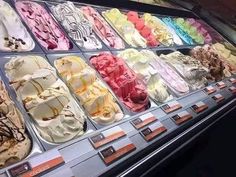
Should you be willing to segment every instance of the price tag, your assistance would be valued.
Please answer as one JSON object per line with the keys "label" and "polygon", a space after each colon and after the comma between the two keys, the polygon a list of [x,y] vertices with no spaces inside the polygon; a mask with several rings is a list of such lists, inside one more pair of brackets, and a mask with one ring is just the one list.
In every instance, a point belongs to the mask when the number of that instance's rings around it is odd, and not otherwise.
{"label": "price tag", "polygon": [[99,154],[102,159],[105,163],[107,165],[109,165],[119,159],[123,157],[129,153],[135,150],[136,148],[134,144],[128,139],[124,139],[112,144],[112,146],[110,146],[99,152]]}
{"label": "price tag", "polygon": [[126,135],[126,133],[118,126],[114,126],[116,127],[113,127],[98,134],[89,138],[89,139],[91,143],[96,149],[115,140],[116,140]]}
{"label": "price tag", "polygon": [[225,88],[226,86],[226,84],[222,81],[218,82],[215,84],[221,89]]}
{"label": "price tag", "polygon": [[209,86],[205,88],[204,91],[209,95],[217,91],[216,90],[213,86]]}
{"label": "price tag", "polygon": [[152,113],[148,113],[146,114],[141,116],[131,121],[131,123],[136,129],[140,129],[149,124],[157,120],[157,119]]}
{"label": "price tag", "polygon": [[48,172],[56,167],[57,167],[65,163],[64,160],[58,151],[59,150],[50,150],[52,151],[48,151],[43,154],[40,155],[32,158],[27,161],[29,162],[25,162],[12,168],[8,170],[12,177],[20,176],[21,177],[29,177],[40,176],[40,174]]}
{"label": "price tag", "polygon": [[236,92],[236,87],[232,86],[230,88],[229,86],[229,91],[231,91],[234,95]]}
{"label": "price tag", "polygon": [[31,170],[32,169],[30,164],[28,163],[30,162],[25,162],[17,166],[10,169],[9,170],[9,174],[10,172],[11,176],[16,177],[14,176],[18,176],[27,172]]}
{"label": "price tag", "polygon": [[175,111],[183,107],[180,105],[181,104],[176,101],[171,101],[173,102],[170,102],[166,104],[163,106],[162,105],[162,109],[167,113],[170,113]]}
{"label": "price tag", "polygon": [[212,97],[217,103],[218,103],[224,100],[225,99],[221,94],[217,94]]}
{"label": "price tag", "polygon": [[146,141],[150,141],[164,132],[168,130],[166,128],[162,123],[158,121],[154,123],[148,127],[141,131],[141,135],[143,136]]}
{"label": "price tag", "polygon": [[204,110],[208,109],[208,107],[204,102],[200,101],[201,102],[198,102],[194,105],[192,107],[193,111],[197,113],[203,112]]}
{"label": "price tag", "polygon": [[236,83],[236,79],[234,78],[230,78],[229,80],[232,84]]}
{"label": "price tag", "polygon": [[192,118],[192,116],[189,112],[185,111],[183,111],[173,116],[172,118],[177,125],[179,125],[187,121]]}

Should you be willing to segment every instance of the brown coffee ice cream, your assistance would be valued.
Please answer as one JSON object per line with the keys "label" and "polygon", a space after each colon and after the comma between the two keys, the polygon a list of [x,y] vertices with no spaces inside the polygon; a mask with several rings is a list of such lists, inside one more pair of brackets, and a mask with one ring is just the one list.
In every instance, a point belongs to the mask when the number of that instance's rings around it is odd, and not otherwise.
{"label": "brown coffee ice cream", "polygon": [[12,101],[9,96],[2,81],[0,81],[0,168],[4,167],[17,162],[23,159],[29,154],[31,146],[31,141],[26,133],[25,127],[22,115],[21,114]]}

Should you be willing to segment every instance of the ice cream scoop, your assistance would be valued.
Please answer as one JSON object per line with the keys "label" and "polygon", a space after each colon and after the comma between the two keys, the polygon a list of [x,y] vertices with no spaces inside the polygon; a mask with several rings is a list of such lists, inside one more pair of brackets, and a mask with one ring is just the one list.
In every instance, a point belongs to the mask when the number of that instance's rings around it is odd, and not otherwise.
{"label": "ice cream scoop", "polygon": [[110,92],[96,75],[96,71],[86,64],[80,57],[76,56],[67,56],[59,59],[54,62],[55,66],[62,77],[72,89],[75,93],[80,102],[93,120],[99,124],[106,125],[110,124],[117,121],[121,120],[124,116],[122,111],[117,103],[115,99]]}
{"label": "ice cream scoop", "polygon": [[149,50],[142,50],[141,53],[147,57],[150,58],[156,61],[150,63],[155,69],[159,74],[169,88],[175,93],[179,96],[185,95],[185,94],[189,93],[189,87],[187,82],[169,65],[159,57],[153,52]]}
{"label": "ice cream scoop", "polygon": [[172,98],[172,96],[168,93],[167,86],[166,86],[156,70],[150,63],[156,61],[152,59],[154,58],[150,58],[144,55],[140,52],[135,49],[126,49],[126,50],[119,52],[118,57],[124,59],[128,65],[136,74],[142,78],[144,82],[147,86],[147,90],[150,96],[156,101],[160,103],[162,103]]}
{"label": "ice cream scoop", "polygon": [[84,114],[79,106],[70,94],[69,90],[64,83],[60,80],[56,74],[56,72],[49,64],[45,59],[39,56],[19,56],[13,58],[7,63],[5,65],[5,70],[8,78],[12,87],[13,87],[17,94],[18,99],[22,102],[26,110],[31,116],[40,135],[46,140],[50,142],[57,143],[64,142],[83,134],[84,132],[85,115]]}
{"label": "ice cream scoop", "polygon": [[136,75],[133,71],[129,69],[122,59],[111,54],[107,53],[100,53],[100,54],[92,56],[90,59],[91,64],[93,65],[100,74],[103,79],[111,88],[120,100],[130,111],[134,112],[138,112],[143,111],[149,108],[149,100],[145,85],[143,83],[140,79],[138,79]]}
{"label": "ice cream scoop", "polygon": [[198,89],[206,85],[207,84],[207,80],[206,78],[209,72],[209,70],[200,63],[201,62],[189,56],[183,54],[178,51],[176,51],[166,55],[162,54],[160,56],[161,59],[163,59],[175,68],[184,78],[194,90],[197,89]]}
{"label": "ice cream scoop", "polygon": [[30,51],[34,49],[35,45],[35,44],[29,33],[22,23],[19,16],[17,14],[11,6],[6,2],[2,0],[0,0],[0,50],[5,51],[15,51],[19,52],[24,51]]}
{"label": "ice cream scoop", "polygon": [[93,8],[89,6],[84,6],[80,8],[84,15],[89,21],[92,25],[93,27],[93,29],[100,38],[107,46],[117,49],[123,49],[125,46],[124,42],[122,40],[116,33],[108,24],[97,11]]}
{"label": "ice cream scoop", "polygon": [[118,9],[114,8],[113,9],[102,12],[102,14],[105,18],[117,31],[123,38],[127,43],[133,47],[141,47],[145,48],[147,43],[146,39],[143,38],[135,28],[134,24],[128,20],[127,16],[121,13]]}
{"label": "ice cream scoop", "polygon": [[190,55],[201,62],[202,65],[209,69],[210,75],[209,79],[216,81],[222,80],[223,78],[231,76],[231,72],[233,72],[233,70],[227,61],[226,61],[219,55],[216,52],[212,47],[211,45],[204,45],[203,47],[199,46],[196,47],[191,50]]}
{"label": "ice cream scoop", "polygon": [[82,48],[91,50],[94,49],[99,49],[103,48],[101,43],[95,35],[93,31],[92,25],[83,15],[82,11],[78,8],[71,2],[67,1],[68,2],[62,3],[54,6],[50,6],[53,14],[56,18],[62,25],[68,33],[71,38],[76,42],[78,46]]}
{"label": "ice cream scoop", "polygon": [[9,96],[4,84],[1,80],[0,82],[0,168],[5,167],[12,164],[24,159],[30,152],[31,148],[31,141],[28,136],[25,129],[25,126],[23,118],[21,114]]}
{"label": "ice cream scoop", "polygon": [[68,50],[72,48],[72,46],[69,40],[65,35],[58,25],[46,10],[43,6],[38,3],[30,1],[17,1],[15,4],[17,10],[21,16],[22,18],[31,30],[35,37],[41,45],[42,46],[47,50]]}
{"label": "ice cream scoop", "polygon": [[148,47],[149,46],[154,47],[158,45],[159,45],[159,41],[158,38],[156,38],[151,27],[146,25],[143,19],[139,17],[138,13],[134,11],[130,11],[125,15],[127,15],[127,19],[134,24],[135,27],[139,32],[142,36],[143,37],[146,39]]}

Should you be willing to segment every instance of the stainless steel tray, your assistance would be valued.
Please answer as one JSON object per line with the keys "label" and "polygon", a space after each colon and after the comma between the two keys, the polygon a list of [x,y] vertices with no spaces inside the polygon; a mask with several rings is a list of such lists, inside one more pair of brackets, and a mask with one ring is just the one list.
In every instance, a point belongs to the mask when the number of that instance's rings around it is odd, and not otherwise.
{"label": "stainless steel tray", "polygon": [[[104,85],[105,83],[106,85],[111,91],[115,97],[116,97],[120,104],[130,117],[131,116],[135,115],[141,112],[135,112],[128,110],[124,104],[123,104],[112,90],[110,86],[106,83],[104,81]],[[98,76],[102,81],[103,79],[99,73],[90,62],[90,58],[95,55],[97,55],[100,53],[98,52],[94,52],[92,53],[84,53],[84,56],[87,62],[92,68],[96,70]],[[145,111],[148,110],[150,110],[157,107],[157,106],[149,97],[149,104]],[[105,52],[111,53],[112,52],[106,51],[102,51]]]}
{"label": "stainless steel tray", "polygon": [[[60,58],[67,56],[77,56],[81,58],[83,60],[92,68],[90,64],[86,61],[84,56],[80,53],[69,53],[67,54],[57,54],[47,55],[47,57],[52,66],[54,66],[55,68],[54,61],[55,61]],[[118,105],[124,114],[123,119],[128,117],[130,116],[126,111],[120,104],[119,101],[112,91],[107,85],[99,76],[97,73],[98,82],[99,81],[104,87],[108,88],[109,91],[112,95],[115,101]],[[99,124],[98,123],[94,121],[91,115],[84,109],[86,113],[86,114],[89,118],[93,124],[97,129],[103,128],[103,127],[107,125],[103,125]],[[74,92],[72,88],[69,87],[72,93],[77,99],[80,104],[81,105],[80,101]],[[62,76],[61,78],[60,75],[60,74],[58,74],[60,78],[63,80]],[[63,81],[66,83],[68,83],[65,80]]]}
{"label": "stainless steel tray", "polygon": [[[167,92],[171,95],[169,96],[172,96],[172,98],[167,100],[164,102],[159,102],[155,99],[150,96],[150,98],[153,102],[159,106],[160,105],[172,100],[176,99],[178,96],[169,88],[168,84],[165,84],[167,86],[167,90],[166,88]],[[119,53],[120,52],[126,50],[125,48],[124,50],[116,51],[112,51],[113,54],[117,56]],[[143,50],[147,50],[145,49],[137,49],[136,50],[140,51]],[[135,72],[131,67],[129,67],[130,66],[126,63],[128,67]],[[163,81],[165,83],[165,82],[161,77],[160,75],[160,77]],[[126,62],[125,59],[124,61]]]}
{"label": "stainless steel tray", "polygon": [[[47,10],[48,10],[55,21],[59,24],[60,24],[60,26],[66,33],[70,39],[80,50],[85,52],[94,51],[100,51],[107,50],[107,46],[104,43],[96,33],[93,29],[93,31],[96,38],[101,42],[102,46],[102,48],[100,49],[87,49],[78,45],[74,39],[70,37],[67,31],[61,23],[55,16],[52,12],[51,9],[52,6],[57,5],[63,3],[65,3],[65,1],[64,1],[60,3],[56,2],[52,2],[44,1],[45,6],[47,6]],[[72,2],[77,5],[79,4],[74,2]],[[72,51],[66,51],[69,52],[74,52]]]}
{"label": "stainless steel tray", "polygon": [[[21,101],[22,100],[19,100],[14,89],[10,86],[9,81],[9,80],[6,75],[5,71],[4,66],[12,57],[17,56],[15,55],[7,55],[0,57],[0,67],[2,71],[3,77],[5,81],[6,85],[8,85],[8,87],[12,96],[18,104],[24,114],[27,115],[27,119],[26,120],[30,126],[33,130],[36,135],[36,136],[41,144],[45,150],[48,150],[56,147],[59,145],[65,143],[53,143],[46,140],[40,135],[36,127],[36,124],[32,116],[29,115],[25,109]],[[86,119],[86,123],[84,125],[85,134],[88,133],[89,133],[95,130],[94,126]],[[74,100],[78,107],[79,108],[84,112],[83,110],[75,99],[73,95],[72,94],[72,98],[74,98]],[[41,54],[37,54],[37,56],[40,56],[46,59],[45,55]],[[31,55],[33,54],[29,54],[25,55],[17,55],[18,56],[24,56]],[[73,138],[75,139],[80,138],[81,136],[77,137]],[[83,133],[82,137],[84,135]]]}
{"label": "stainless steel tray", "polygon": [[17,10],[15,6],[15,3],[16,2],[21,0],[14,0],[16,1],[14,2],[12,0],[12,3],[16,12],[19,16],[24,25],[25,25],[33,38],[35,42],[36,43],[41,47],[41,51],[39,52],[43,51],[45,53],[51,53],[58,52],[62,52],[62,53],[79,51],[79,49],[75,43],[74,42],[68,35],[68,34],[61,25],[54,17],[51,13],[51,12],[47,5],[43,2],[45,1],[36,0],[32,0],[32,2],[35,2],[42,6],[49,14],[55,22],[59,28],[60,30],[63,34],[69,41],[69,43],[71,47],[69,50],[56,50],[58,51],[52,50],[48,50],[39,43],[36,36],[34,35],[32,31],[28,25],[26,21],[23,20],[19,12]]}

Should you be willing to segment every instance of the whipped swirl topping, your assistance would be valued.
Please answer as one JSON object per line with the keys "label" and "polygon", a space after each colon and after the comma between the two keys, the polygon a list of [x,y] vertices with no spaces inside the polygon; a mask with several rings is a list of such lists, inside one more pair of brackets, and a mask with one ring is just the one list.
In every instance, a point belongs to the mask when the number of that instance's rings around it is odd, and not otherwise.
{"label": "whipped swirl topping", "polygon": [[52,6],[51,9],[53,14],[62,25],[68,33],[71,38],[81,47],[87,49],[101,49],[102,45],[95,35],[92,28],[92,24],[84,17],[82,11],[78,8],[71,2],[68,1],[68,2],[56,5],[57,6]]}

